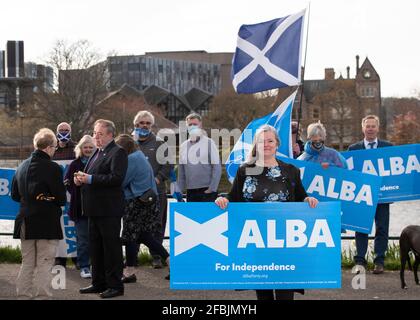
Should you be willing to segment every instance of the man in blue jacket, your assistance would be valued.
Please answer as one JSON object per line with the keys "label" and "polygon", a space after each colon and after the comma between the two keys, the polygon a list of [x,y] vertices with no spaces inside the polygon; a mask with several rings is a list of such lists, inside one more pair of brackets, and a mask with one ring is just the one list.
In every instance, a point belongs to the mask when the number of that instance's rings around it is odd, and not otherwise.
{"label": "man in blue jacket", "polygon": [[[374,262],[375,266],[373,272],[375,274],[380,274],[384,272],[384,265],[385,255],[388,245],[389,221],[389,206],[388,202],[383,204],[378,204],[375,215],[375,226],[376,230],[374,244],[375,257]],[[378,139],[379,127],[379,118],[374,115],[369,115],[362,119],[362,130],[364,134],[364,139],[348,147],[349,152],[353,150],[374,149],[384,147],[393,146],[390,142]],[[356,265],[366,268],[367,263],[365,257],[368,246],[368,234],[360,233],[356,232],[355,236],[357,253],[354,258]],[[359,268],[357,272],[361,272]]]}

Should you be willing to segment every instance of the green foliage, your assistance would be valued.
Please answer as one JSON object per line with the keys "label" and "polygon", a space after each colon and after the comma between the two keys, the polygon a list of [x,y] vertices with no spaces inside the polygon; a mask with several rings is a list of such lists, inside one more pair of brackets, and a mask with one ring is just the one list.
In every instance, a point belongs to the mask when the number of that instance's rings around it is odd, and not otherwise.
{"label": "green foliage", "polygon": [[[400,260],[399,245],[395,243],[391,242],[389,245],[385,255],[385,270],[400,270]],[[353,267],[355,265],[354,261],[354,257],[356,253],[354,249],[346,249],[341,254],[342,264],[342,268],[348,269]],[[368,264],[367,267],[368,270],[373,270],[374,266],[374,255],[372,249],[367,255],[366,259]],[[372,242],[369,243],[372,245]]]}
{"label": "green foliage", "polygon": [[0,247],[0,263],[5,263],[20,264],[22,260],[21,252],[19,248],[14,248],[10,246],[6,246],[8,247]]}

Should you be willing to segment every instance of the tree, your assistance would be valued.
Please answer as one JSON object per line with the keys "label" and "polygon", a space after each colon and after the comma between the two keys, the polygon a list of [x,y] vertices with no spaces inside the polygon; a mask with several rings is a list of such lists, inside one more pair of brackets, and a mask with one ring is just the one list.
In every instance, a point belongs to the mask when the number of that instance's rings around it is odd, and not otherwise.
{"label": "tree", "polygon": [[418,123],[416,114],[412,111],[408,111],[407,113],[394,116],[393,125],[393,133],[391,137],[391,141],[398,145],[407,144],[415,144],[420,142],[420,124]]}
{"label": "tree", "polygon": [[343,150],[345,146],[352,142],[353,137],[357,135],[354,126],[355,123],[360,123],[361,117],[360,103],[356,94],[355,90],[350,89],[349,87],[354,85],[351,81],[341,80],[336,82],[334,86],[330,88],[327,92],[321,94],[315,98],[315,103],[321,106],[322,112],[322,121],[326,128],[327,132],[327,140],[328,144],[336,144],[340,150]]}
{"label": "tree", "polygon": [[205,118],[204,125],[209,128],[213,128],[238,129],[243,130],[252,120],[266,115],[274,111],[275,109],[273,105],[274,97],[267,95],[258,97],[258,96],[250,94],[238,94],[231,90],[226,90],[214,98],[209,107],[209,113]]}
{"label": "tree", "polygon": [[99,52],[93,48],[90,42],[86,40],[80,40],[73,43],[68,43],[62,40],[58,40],[48,56],[46,63],[54,69],[54,88],[53,92],[49,92],[42,90],[35,94],[32,115],[46,121],[51,128],[60,122],[65,121],[71,123],[73,134],[78,138],[91,127],[95,112],[97,103],[104,97],[109,79],[107,75],[108,69],[107,63]]}

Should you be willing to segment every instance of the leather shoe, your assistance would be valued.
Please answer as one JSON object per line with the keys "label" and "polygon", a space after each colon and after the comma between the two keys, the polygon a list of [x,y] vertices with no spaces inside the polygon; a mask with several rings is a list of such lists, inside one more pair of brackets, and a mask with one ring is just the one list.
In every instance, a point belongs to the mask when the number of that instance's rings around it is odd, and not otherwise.
{"label": "leather shoe", "polygon": [[105,299],[106,298],[111,298],[124,295],[124,289],[116,289],[108,288],[108,289],[101,293],[100,292],[100,297]]}
{"label": "leather shoe", "polygon": [[384,266],[380,264],[375,264],[374,271],[373,269],[373,274],[380,274],[384,273]]}
{"label": "leather shoe", "polygon": [[99,293],[100,293],[106,290],[105,288],[99,288],[92,285],[89,286],[84,288],[79,289],[79,293],[82,294]]}
{"label": "leather shoe", "polygon": [[137,279],[135,274],[133,274],[129,276],[125,276],[123,275],[122,279],[121,279],[123,283],[134,283],[138,280]]}

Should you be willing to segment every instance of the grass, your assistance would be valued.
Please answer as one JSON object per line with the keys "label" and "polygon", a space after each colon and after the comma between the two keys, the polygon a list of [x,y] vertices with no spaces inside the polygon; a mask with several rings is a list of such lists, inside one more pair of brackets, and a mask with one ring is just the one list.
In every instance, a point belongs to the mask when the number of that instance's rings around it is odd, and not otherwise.
{"label": "grass", "polygon": [[[400,260],[399,245],[391,242],[388,246],[388,249],[385,255],[385,270],[400,270]],[[342,268],[348,269],[353,267],[355,265],[354,261],[355,249],[348,249],[343,251],[341,255],[342,261]],[[374,259],[373,250],[369,250],[367,256],[367,261],[368,265],[367,266],[368,270],[373,270],[374,266]],[[370,247],[372,247],[372,241],[369,242]]]}
{"label": "grass", "polygon": [[0,247],[0,263],[5,263],[20,264],[22,260],[21,252],[19,248],[17,247],[14,248],[10,246],[6,246],[8,247]]}
{"label": "grass", "polygon": [[[14,248],[10,246],[5,246],[7,247],[0,247],[0,263],[19,264],[22,262],[22,258],[20,248],[16,247]],[[146,249],[145,251],[141,251],[138,257],[138,261],[140,266],[151,265],[152,263],[152,257]],[[70,258],[68,261],[68,266],[73,266],[73,262]]]}
{"label": "grass", "polygon": [[[394,243],[390,243],[387,250],[385,260],[385,270],[400,270],[400,263],[399,246]],[[16,247],[6,246],[8,247],[0,247],[0,263],[20,264],[22,259],[20,249]],[[355,249],[349,248],[341,253],[342,264],[342,268],[347,269],[354,267],[354,261]],[[144,266],[151,265],[152,261],[152,257],[147,250],[141,250],[138,257],[138,262],[140,266]],[[367,257],[368,267],[369,270],[372,270],[374,266],[373,261],[373,257],[372,253],[368,253]],[[71,264],[71,261],[68,262]]]}

